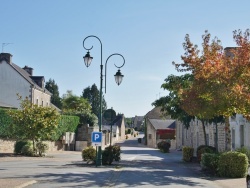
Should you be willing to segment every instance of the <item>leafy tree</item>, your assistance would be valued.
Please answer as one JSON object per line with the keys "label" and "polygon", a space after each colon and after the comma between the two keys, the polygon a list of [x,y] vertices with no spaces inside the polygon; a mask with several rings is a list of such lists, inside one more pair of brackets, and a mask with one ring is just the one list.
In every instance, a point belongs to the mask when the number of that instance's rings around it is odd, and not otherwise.
{"label": "leafy tree", "polygon": [[[97,116],[99,116],[100,106],[100,92],[95,84],[94,84],[90,87],[88,87],[84,89],[82,93],[82,97],[88,100],[92,108],[92,113],[93,113]],[[107,108],[107,104],[104,98],[104,96],[103,95],[102,106],[102,111],[104,112]]]}
{"label": "leafy tree", "polygon": [[188,129],[190,122],[194,117],[187,114],[181,107],[181,102],[180,93],[185,89],[189,88],[193,81],[193,75],[191,74],[186,74],[180,76],[170,75],[167,77],[161,87],[164,89],[169,91],[168,95],[159,99],[155,101],[152,105],[162,107],[162,111],[164,112],[166,116],[170,114],[171,118],[180,120]]}
{"label": "leafy tree", "polygon": [[50,93],[52,93],[51,99],[51,103],[58,107],[60,110],[62,107],[62,103],[59,93],[59,89],[57,84],[56,84],[54,80],[50,79],[48,80],[50,81],[46,82],[45,87]]}
{"label": "leafy tree", "polygon": [[79,116],[80,118],[80,123],[84,124],[86,123],[90,125],[91,126],[93,126],[98,123],[98,119],[96,115],[92,113],[91,108],[91,106],[87,99],[80,97],[77,96],[72,93],[72,91],[68,90],[66,94],[63,95],[63,100],[62,98],[63,105],[62,109],[64,114],[75,115]]}
{"label": "leafy tree", "polygon": [[[183,45],[186,53],[182,56],[183,64],[175,64],[178,71],[191,71],[194,76],[194,84],[192,88],[183,95],[183,107],[191,113],[195,114],[204,118],[214,118],[221,115],[225,116],[227,128],[229,127],[228,117],[235,113],[243,114],[244,116],[248,118],[250,113],[250,87],[249,83],[250,75],[250,43],[249,39],[250,33],[248,29],[244,33],[240,30],[234,31],[233,37],[238,47],[234,48],[226,48],[225,51],[216,36],[212,41],[210,34],[206,31],[203,37],[202,52],[201,55],[197,45],[192,44],[188,35],[187,34]],[[227,131],[227,140],[229,145],[231,136],[228,128]],[[188,101],[193,101],[192,108],[187,106]]]}
{"label": "leafy tree", "polygon": [[73,94],[72,91],[67,91],[67,93],[68,94],[64,95],[62,102],[63,102],[63,106],[62,107],[63,113],[68,114],[77,114],[90,113],[91,111],[91,107],[89,103],[86,98],[79,97]]}
{"label": "leafy tree", "polygon": [[23,100],[22,101],[22,97],[19,97],[19,100],[21,100],[21,110],[11,110],[7,113],[12,117],[12,121],[13,123],[11,129],[13,131],[12,136],[14,136],[15,134],[16,139],[31,140],[33,141],[33,150],[35,150],[35,142],[50,139],[50,137],[58,126],[59,119],[59,115],[56,110],[49,107],[44,107],[33,104],[27,98]]}

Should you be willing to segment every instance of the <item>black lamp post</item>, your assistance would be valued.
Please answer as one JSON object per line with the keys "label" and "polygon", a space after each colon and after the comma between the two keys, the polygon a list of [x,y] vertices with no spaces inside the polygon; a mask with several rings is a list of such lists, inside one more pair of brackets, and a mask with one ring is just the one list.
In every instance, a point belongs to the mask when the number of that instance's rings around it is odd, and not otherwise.
{"label": "black lamp post", "polygon": [[[102,91],[103,87],[103,72],[102,53],[102,43],[100,39],[96,36],[92,35],[88,36],[83,40],[83,45],[84,49],[88,50],[87,54],[83,57],[85,65],[88,67],[89,67],[92,61],[93,57],[90,56],[90,54],[89,49],[90,51],[93,47],[93,46],[90,48],[86,48],[84,45],[85,40],[90,37],[98,39],[100,43],[101,47],[101,63],[100,67],[101,71],[100,76],[100,100],[99,119],[99,123],[98,121],[99,127],[99,132],[102,132],[102,107],[103,95]],[[120,66],[115,65],[118,69],[117,73],[114,75],[116,83],[118,84],[118,87],[121,83],[123,78],[124,77],[120,71],[120,68],[124,66],[125,62],[125,61],[124,57],[120,54],[116,53],[114,53],[107,58],[105,65],[105,76],[104,74],[105,80],[105,94],[106,92],[106,81],[107,63],[109,59],[109,58],[115,55],[121,56],[123,59],[123,64]],[[101,146],[99,146],[97,152],[97,160],[96,162],[97,166],[103,165],[102,164],[102,156]]]}

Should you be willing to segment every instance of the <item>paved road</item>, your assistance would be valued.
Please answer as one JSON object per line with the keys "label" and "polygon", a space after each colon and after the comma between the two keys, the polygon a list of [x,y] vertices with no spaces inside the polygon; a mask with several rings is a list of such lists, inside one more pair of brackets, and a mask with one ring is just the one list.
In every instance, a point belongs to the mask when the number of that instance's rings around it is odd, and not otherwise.
{"label": "paved road", "polygon": [[42,158],[36,158],[22,157],[17,160],[14,158],[0,158],[0,187],[11,188],[16,187],[39,188],[80,187],[141,187],[145,188],[150,187],[165,187],[178,188],[187,187],[211,188],[234,187],[241,188],[245,187],[244,178],[240,179],[224,180],[212,180],[202,175],[200,172],[197,164],[188,164],[181,161],[181,152],[173,151],[167,154],[162,153],[155,149],[147,148],[137,142],[137,138],[132,138],[123,143],[119,143],[122,147],[122,161],[111,166],[101,167],[90,166],[84,163],[81,158],[81,152],[58,152],[49,154],[52,157]]}

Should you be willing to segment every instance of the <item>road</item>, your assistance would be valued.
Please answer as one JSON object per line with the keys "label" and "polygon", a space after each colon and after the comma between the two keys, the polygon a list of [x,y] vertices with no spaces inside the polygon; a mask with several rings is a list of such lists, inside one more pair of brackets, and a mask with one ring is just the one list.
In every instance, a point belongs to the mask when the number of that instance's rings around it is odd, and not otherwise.
{"label": "road", "polygon": [[[148,188],[154,187],[189,188],[187,187],[198,188],[211,188],[234,187],[240,188],[245,187],[244,178],[235,180],[214,180],[202,175],[197,164],[190,164],[186,163],[181,160],[182,156],[180,151],[172,151],[169,153],[162,153],[156,149],[148,148],[137,142],[137,138],[132,138],[120,144],[122,151],[122,159],[118,164],[117,162],[110,166],[95,167],[94,165],[89,165],[82,161],[81,156],[81,152],[60,152],[50,153],[48,157],[42,158],[25,157],[15,158],[0,158],[0,188],[11,188],[15,187],[38,188],[81,187],[139,187]],[[27,181],[27,184],[22,183]]]}

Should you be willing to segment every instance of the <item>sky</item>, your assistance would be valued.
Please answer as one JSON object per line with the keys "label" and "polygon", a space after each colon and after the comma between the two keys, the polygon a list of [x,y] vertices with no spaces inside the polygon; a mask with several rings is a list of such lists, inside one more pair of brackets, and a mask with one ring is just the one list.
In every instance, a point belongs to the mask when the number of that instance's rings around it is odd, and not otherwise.
{"label": "sky", "polygon": [[[100,88],[101,44],[96,38],[87,38],[84,44],[87,48],[93,47],[90,53],[93,58],[91,65],[87,68],[84,63],[83,58],[87,52],[83,47],[83,40],[90,35],[98,36],[102,43],[102,62],[104,66],[107,58],[114,53],[120,53],[125,59],[125,65],[120,69],[124,77],[120,87],[115,83],[114,76],[117,70],[114,64],[121,66],[124,60],[119,56],[112,56],[107,62],[106,87],[107,91],[104,95],[108,108],[112,108],[118,113],[123,113],[126,117],[143,116],[153,108],[152,104],[155,100],[168,94],[161,86],[170,74],[179,75],[172,63],[174,61],[180,63],[184,50],[182,45],[186,34],[190,35],[191,41],[201,47],[202,37],[206,29],[214,37],[218,37],[222,42],[223,47],[232,47],[236,45],[233,39],[233,31],[240,29],[244,31],[250,27],[250,0],[212,0],[208,1],[194,0],[93,0],[18,0],[0,0],[1,6],[1,18],[0,41],[3,52],[12,54],[14,63],[21,67],[28,66],[33,67],[35,76],[44,76],[46,81],[54,79],[59,88],[60,96],[71,90],[75,95],[80,96],[85,88],[95,84]],[[105,69],[102,74],[105,75]]]}

